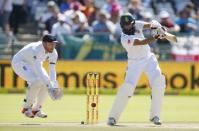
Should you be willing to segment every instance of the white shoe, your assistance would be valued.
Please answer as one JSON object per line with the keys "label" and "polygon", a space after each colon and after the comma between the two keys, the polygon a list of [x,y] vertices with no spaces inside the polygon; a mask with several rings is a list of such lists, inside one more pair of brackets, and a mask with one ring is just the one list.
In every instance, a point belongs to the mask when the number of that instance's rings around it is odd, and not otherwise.
{"label": "white shoe", "polygon": [[47,115],[42,112],[41,110],[36,110],[38,111],[32,111],[33,115],[37,117],[43,118],[47,118]]}
{"label": "white shoe", "polygon": [[34,114],[32,113],[32,109],[30,108],[23,108],[22,112],[26,117],[30,118],[34,118]]}

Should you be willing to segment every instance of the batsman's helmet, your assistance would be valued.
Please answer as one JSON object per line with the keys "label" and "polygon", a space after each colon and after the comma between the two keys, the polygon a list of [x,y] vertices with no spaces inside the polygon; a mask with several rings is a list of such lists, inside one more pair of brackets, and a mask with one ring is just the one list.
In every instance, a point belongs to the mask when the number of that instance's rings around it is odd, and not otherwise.
{"label": "batsman's helmet", "polygon": [[120,26],[123,28],[124,25],[128,25],[132,23],[133,25],[135,23],[135,19],[130,13],[127,13],[123,14],[120,18]]}

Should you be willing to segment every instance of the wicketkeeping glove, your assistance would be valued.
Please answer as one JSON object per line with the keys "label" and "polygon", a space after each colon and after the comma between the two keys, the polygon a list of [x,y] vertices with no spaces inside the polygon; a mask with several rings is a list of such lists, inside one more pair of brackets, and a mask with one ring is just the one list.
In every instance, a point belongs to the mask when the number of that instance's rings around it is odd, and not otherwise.
{"label": "wicketkeeping glove", "polygon": [[52,83],[51,84],[51,85],[48,89],[49,96],[50,96],[52,100],[57,100],[61,99],[61,98],[63,95],[63,90],[62,89],[58,87],[58,83],[56,82]]}

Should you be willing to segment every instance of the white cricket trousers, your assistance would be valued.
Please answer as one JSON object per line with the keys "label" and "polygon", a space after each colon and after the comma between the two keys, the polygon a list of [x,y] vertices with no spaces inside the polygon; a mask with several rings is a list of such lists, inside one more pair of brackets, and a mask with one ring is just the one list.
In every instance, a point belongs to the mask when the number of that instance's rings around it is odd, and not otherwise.
{"label": "white cricket trousers", "polygon": [[125,82],[122,84],[117,93],[116,98],[113,105],[109,115],[109,117],[113,117],[116,121],[117,122],[121,114],[125,108],[127,104],[129,99],[133,94],[137,83],[139,79],[141,74],[144,72],[147,76],[149,80],[150,85],[152,89],[152,97],[151,104],[150,119],[151,119],[156,116],[159,117],[160,117],[160,112],[163,98],[165,89],[165,78],[162,74],[157,60],[154,54],[151,54],[151,56],[147,58],[136,60],[128,60],[128,67],[126,73]]}

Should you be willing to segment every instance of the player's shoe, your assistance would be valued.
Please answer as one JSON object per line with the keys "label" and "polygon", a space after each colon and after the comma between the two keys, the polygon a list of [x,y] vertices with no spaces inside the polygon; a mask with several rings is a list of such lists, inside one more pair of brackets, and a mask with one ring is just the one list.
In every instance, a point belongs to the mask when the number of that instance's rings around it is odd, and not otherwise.
{"label": "player's shoe", "polygon": [[115,118],[111,117],[109,118],[108,119],[107,125],[108,124],[109,126],[113,126],[117,123],[116,122]]}
{"label": "player's shoe", "polygon": [[26,117],[30,118],[34,118],[34,114],[32,113],[32,109],[30,108],[24,108],[23,107],[22,112]]}
{"label": "player's shoe", "polygon": [[41,110],[36,110],[38,111],[32,111],[33,115],[37,117],[43,118],[47,118],[47,115],[42,112]]}
{"label": "player's shoe", "polygon": [[159,117],[156,116],[151,119],[149,120],[152,122],[156,125],[161,125],[162,124],[159,118]]}

